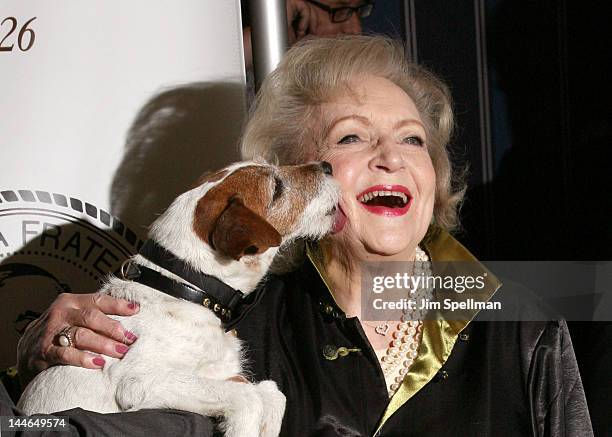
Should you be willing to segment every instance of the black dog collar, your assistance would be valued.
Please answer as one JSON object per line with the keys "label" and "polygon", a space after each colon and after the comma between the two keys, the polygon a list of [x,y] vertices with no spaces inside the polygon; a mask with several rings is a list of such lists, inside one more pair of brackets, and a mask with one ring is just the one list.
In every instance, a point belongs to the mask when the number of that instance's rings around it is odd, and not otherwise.
{"label": "black dog collar", "polygon": [[122,267],[121,272],[125,280],[131,280],[150,287],[174,297],[201,305],[212,310],[223,323],[226,330],[229,330],[245,317],[250,310],[261,298],[262,293],[260,289],[250,294],[248,299],[244,299],[244,294],[240,291],[234,289],[217,278],[213,276],[197,272],[183,262],[170,252],[156,243],[152,240],[147,240],[142,247],[139,254],[153,263],[187,281],[190,284],[181,283],[164,276],[158,272],[129,260]]}

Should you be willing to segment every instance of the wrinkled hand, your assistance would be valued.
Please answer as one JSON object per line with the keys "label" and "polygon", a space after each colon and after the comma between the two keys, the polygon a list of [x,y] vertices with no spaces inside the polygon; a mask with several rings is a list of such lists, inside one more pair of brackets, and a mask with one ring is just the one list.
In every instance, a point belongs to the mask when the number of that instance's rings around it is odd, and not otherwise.
{"label": "wrinkled hand", "polygon": [[[128,316],[138,313],[138,305],[122,299],[117,299],[108,295],[99,293],[89,294],[78,294],[62,293],[40,317],[28,326],[18,344],[17,364],[20,381],[23,387],[40,372],[53,365],[65,364],[95,369],[104,367],[104,358],[95,354],[103,354],[111,357],[122,358],[136,339],[134,334],[125,330],[119,322],[110,318],[106,314]],[[58,333],[69,325],[74,347],[61,347],[57,341]]]}

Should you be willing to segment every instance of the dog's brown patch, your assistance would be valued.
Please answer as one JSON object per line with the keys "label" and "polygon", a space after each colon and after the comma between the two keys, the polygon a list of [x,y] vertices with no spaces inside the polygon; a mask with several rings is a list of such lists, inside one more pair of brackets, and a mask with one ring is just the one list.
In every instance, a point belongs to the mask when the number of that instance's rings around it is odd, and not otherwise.
{"label": "dog's brown patch", "polygon": [[276,229],[260,216],[245,206],[238,197],[234,197],[229,201],[229,206],[225,209],[217,220],[211,235],[212,245],[214,249],[236,260],[245,255],[253,255],[262,253],[270,247],[280,246],[282,238]]}
{"label": "dog's brown patch", "polygon": [[[254,165],[239,168],[217,185],[213,187],[198,201],[194,219],[194,230],[199,237],[217,251],[238,260],[243,256],[262,253],[269,248],[279,246],[283,236],[291,232],[304,209],[315,194],[321,170],[317,164],[281,167],[275,176],[271,167]],[[285,191],[273,202],[275,177],[284,179]]]}
{"label": "dog's brown patch", "polygon": [[271,222],[279,231],[283,235],[291,229],[297,221],[311,199],[315,196],[320,178],[321,167],[317,164],[302,165],[286,166],[280,168],[279,173],[287,187],[286,193],[282,196],[277,203],[278,205],[272,215],[273,215]]}
{"label": "dog's brown patch", "polygon": [[213,187],[198,201],[194,219],[194,230],[199,237],[221,253],[237,260],[243,255],[261,253],[270,247],[280,245],[281,238],[276,229],[260,216],[265,211],[270,169],[259,166],[249,166],[238,169],[230,175],[221,183]]}

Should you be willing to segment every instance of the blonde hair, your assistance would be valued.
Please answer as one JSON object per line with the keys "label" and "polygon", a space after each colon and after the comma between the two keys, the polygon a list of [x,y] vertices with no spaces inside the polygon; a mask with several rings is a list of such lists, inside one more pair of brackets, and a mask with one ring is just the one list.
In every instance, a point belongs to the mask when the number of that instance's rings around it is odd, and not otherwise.
{"label": "blonde hair", "polygon": [[241,152],[244,159],[259,157],[281,164],[291,164],[305,161],[309,145],[317,144],[323,127],[317,126],[319,106],[350,90],[350,81],[365,75],[373,75],[387,79],[404,90],[413,100],[426,128],[428,148],[436,174],[436,192],[434,210],[434,219],[436,224],[451,231],[457,224],[457,211],[465,191],[462,177],[454,174],[446,147],[451,137],[454,122],[450,94],[446,85],[426,69],[406,60],[402,44],[392,39],[380,36],[342,36],[331,38],[313,38],[300,41],[288,51],[277,68],[265,79],[252,106],[241,144]]}

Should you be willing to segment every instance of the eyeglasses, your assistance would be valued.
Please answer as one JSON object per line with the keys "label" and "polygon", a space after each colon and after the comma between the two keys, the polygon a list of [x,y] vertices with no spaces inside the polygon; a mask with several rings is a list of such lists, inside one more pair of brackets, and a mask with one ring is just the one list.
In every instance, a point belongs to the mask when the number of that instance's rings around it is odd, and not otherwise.
{"label": "eyeglasses", "polygon": [[355,11],[360,18],[368,17],[372,13],[374,6],[374,2],[368,2],[358,6],[346,6],[333,8],[327,5],[314,0],[306,0],[310,3],[328,12],[333,23],[340,23],[349,20]]}

